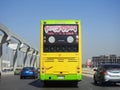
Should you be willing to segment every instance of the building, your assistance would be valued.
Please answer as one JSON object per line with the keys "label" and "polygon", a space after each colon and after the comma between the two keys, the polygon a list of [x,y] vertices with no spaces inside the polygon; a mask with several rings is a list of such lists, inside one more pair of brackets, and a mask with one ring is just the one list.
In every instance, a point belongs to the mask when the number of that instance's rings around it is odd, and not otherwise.
{"label": "building", "polygon": [[92,59],[87,59],[86,62],[85,66],[87,67],[91,67],[92,65]]}
{"label": "building", "polygon": [[94,67],[98,67],[100,65],[98,64],[105,63],[119,63],[120,65],[120,56],[112,55],[107,56],[103,55],[99,56],[92,57],[92,66]]}

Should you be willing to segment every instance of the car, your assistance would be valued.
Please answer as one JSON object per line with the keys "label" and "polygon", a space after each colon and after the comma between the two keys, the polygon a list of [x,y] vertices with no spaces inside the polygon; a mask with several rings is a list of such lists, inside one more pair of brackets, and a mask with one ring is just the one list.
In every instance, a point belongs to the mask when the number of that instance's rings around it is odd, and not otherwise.
{"label": "car", "polygon": [[37,72],[40,73],[40,68],[37,68]]}
{"label": "car", "polygon": [[34,79],[38,77],[38,74],[35,68],[36,67],[25,67],[21,70],[20,79],[23,79],[29,77],[35,78]]}
{"label": "car", "polygon": [[14,75],[20,75],[22,69],[21,68],[17,68],[16,70],[15,68]]}
{"label": "car", "polygon": [[96,69],[94,69],[95,72],[93,78],[95,84],[97,85],[101,85],[107,83],[114,83],[112,84],[120,83],[120,64],[103,64],[99,65],[100,66]]}
{"label": "car", "polygon": [[1,71],[0,73],[0,80],[1,78]]}

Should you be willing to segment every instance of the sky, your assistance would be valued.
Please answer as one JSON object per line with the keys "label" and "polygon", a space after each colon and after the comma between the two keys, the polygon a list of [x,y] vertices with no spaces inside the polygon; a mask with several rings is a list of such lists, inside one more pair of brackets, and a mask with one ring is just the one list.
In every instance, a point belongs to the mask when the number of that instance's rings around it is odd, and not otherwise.
{"label": "sky", "polygon": [[10,30],[26,40],[28,42],[30,42],[33,47],[39,50],[40,36],[40,20],[55,19],[76,19],[81,20],[82,26],[82,42],[83,60],[83,64],[88,58],[92,58],[93,56],[106,55],[115,54],[120,57],[120,0],[0,0],[0,23],[1,23],[8,27]]}

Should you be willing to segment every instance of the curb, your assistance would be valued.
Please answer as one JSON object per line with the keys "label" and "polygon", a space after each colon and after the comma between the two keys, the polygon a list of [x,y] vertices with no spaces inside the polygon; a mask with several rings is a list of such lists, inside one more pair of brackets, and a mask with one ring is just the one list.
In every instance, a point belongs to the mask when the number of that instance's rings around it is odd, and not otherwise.
{"label": "curb", "polygon": [[15,73],[13,72],[3,72],[2,71],[1,76],[12,75]]}

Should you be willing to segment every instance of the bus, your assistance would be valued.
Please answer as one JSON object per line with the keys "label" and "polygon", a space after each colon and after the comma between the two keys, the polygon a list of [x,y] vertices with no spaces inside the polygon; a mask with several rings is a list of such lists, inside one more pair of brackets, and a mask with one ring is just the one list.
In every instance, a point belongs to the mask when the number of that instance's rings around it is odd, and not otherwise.
{"label": "bus", "polygon": [[50,81],[48,82],[55,81],[63,81],[73,82],[76,84],[80,81],[82,80],[82,37],[81,28],[81,24],[80,20],[41,20],[40,25],[40,80],[45,82]]}

